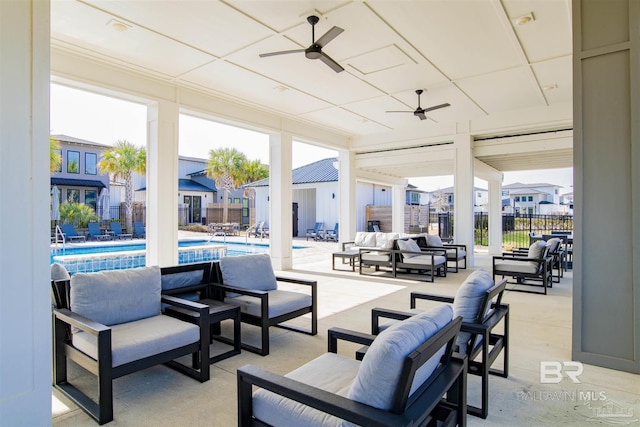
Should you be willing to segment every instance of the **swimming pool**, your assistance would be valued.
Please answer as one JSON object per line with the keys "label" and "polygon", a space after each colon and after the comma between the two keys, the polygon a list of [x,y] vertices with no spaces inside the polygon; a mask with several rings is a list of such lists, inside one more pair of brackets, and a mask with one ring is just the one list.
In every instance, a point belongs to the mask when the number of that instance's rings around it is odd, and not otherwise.
{"label": "swimming pool", "polygon": [[[146,245],[142,243],[131,243],[133,244],[79,246],[80,247],[52,249],[50,262],[62,264],[70,274],[78,272],[91,272],[107,270],[135,268],[146,265]],[[235,256],[267,252],[270,247],[266,244],[256,243],[248,244],[201,240],[188,240],[179,242],[178,252],[180,264],[217,260],[224,256]],[[294,246],[293,249],[301,249],[303,246]]]}

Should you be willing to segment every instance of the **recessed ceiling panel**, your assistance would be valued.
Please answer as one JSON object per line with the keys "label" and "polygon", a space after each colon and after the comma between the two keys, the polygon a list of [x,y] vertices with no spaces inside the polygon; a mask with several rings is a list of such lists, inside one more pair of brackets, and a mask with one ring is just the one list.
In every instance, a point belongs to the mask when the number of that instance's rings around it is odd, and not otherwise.
{"label": "recessed ceiling panel", "polygon": [[381,125],[343,109],[334,107],[305,114],[300,117],[318,124],[329,124],[329,126],[358,135],[368,134],[372,133],[388,131],[389,129]]}
{"label": "recessed ceiling panel", "polygon": [[506,33],[504,20],[497,12],[493,1],[443,1],[401,2],[381,0],[374,0],[368,3],[379,14],[385,17],[386,21],[399,33],[404,35],[429,61],[437,65],[439,69],[451,79],[480,75],[494,71],[522,65],[519,53]]}
{"label": "recessed ceiling panel", "polygon": [[205,88],[211,88],[218,92],[223,93],[234,98],[245,99],[249,103],[290,115],[296,115],[329,107],[330,104],[264,77],[256,75],[252,72],[222,61],[221,60],[200,68],[181,77],[180,79]]}
{"label": "recessed ceiling panel", "polygon": [[532,67],[539,83],[543,90],[544,95],[550,105],[572,101],[572,58],[571,55],[533,64]]}
{"label": "recessed ceiling panel", "polygon": [[271,30],[263,25],[221,2],[207,1],[165,1],[155,4],[145,1],[123,1],[89,0],[90,3],[117,16],[126,16],[138,25],[203,51],[220,57],[272,34]]}
{"label": "recessed ceiling panel", "polygon": [[65,44],[81,48],[85,54],[100,56],[105,60],[115,60],[122,64],[129,64],[134,68],[144,68],[154,73],[173,77],[215,59],[214,57],[136,25],[130,21],[117,17],[81,3],[69,1],[57,1],[51,3],[51,36],[53,40],[58,40]]}
{"label": "recessed ceiling panel", "polygon": [[462,80],[455,82],[461,89],[477,102],[479,106],[490,114],[498,112],[544,105],[544,101],[541,97],[539,89],[529,67],[526,66]]}
{"label": "recessed ceiling panel", "polygon": [[348,60],[348,63],[361,74],[366,75],[394,68],[405,65],[416,65],[415,61],[394,45],[390,45],[355,57]]}

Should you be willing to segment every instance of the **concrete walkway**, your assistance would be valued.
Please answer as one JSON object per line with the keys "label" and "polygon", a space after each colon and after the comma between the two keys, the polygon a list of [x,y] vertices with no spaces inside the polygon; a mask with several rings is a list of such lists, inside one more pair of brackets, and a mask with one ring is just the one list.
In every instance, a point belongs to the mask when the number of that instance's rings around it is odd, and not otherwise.
{"label": "concrete walkway", "polygon": [[[336,326],[370,332],[370,309],[377,306],[406,310],[409,306],[409,292],[417,290],[446,295],[454,295],[458,287],[471,270],[462,270],[430,283],[384,277],[361,276],[350,271],[335,271],[331,269],[331,253],[340,250],[339,244],[296,239],[293,244],[306,247],[293,251],[293,270],[280,274],[318,280],[319,300],[319,334],[315,337],[271,327],[271,354],[265,357],[246,352],[215,364],[211,366],[211,381],[202,384],[164,366],[159,366],[114,380],[114,420],[111,426],[236,426],[236,368],[250,363],[283,375],[326,351],[327,329]],[[640,376],[585,364],[577,384],[565,376],[559,384],[541,384],[539,363],[571,361],[571,338],[572,276],[570,270],[559,284],[554,284],[547,296],[508,292],[503,300],[511,306],[509,378],[491,377],[490,382],[489,415],[487,420],[468,416],[468,426],[581,426],[640,425]],[[86,414],[54,390],[53,395],[53,426],[96,426]],[[469,376],[469,402],[479,404],[480,386],[478,377]],[[481,249],[476,249],[476,267],[491,271],[491,258]],[[258,340],[258,329],[243,324],[243,340]],[[355,346],[343,345],[338,352],[352,356]],[[72,375],[81,381],[87,378],[79,369],[72,369]],[[308,318],[299,318],[294,323],[304,326],[308,325]],[[181,238],[202,234],[181,232]],[[245,241],[245,237],[235,237],[228,240]]]}

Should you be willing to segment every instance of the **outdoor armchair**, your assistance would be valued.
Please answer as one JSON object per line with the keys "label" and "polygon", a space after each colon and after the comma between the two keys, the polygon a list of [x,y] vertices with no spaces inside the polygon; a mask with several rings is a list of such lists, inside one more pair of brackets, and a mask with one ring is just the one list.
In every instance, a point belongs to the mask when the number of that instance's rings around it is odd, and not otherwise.
{"label": "outdoor armchair", "polygon": [[104,234],[101,230],[100,225],[98,222],[89,222],[87,226],[88,226],[88,236],[89,240],[110,240],[111,238],[112,237],[108,234]]}
{"label": "outdoor armchair", "polygon": [[321,238],[322,232],[323,222],[316,222],[313,228],[310,228],[306,230],[306,240],[308,241],[310,237],[314,239],[315,240],[319,240],[317,239]]}
{"label": "outdoor armchair", "polygon": [[110,229],[112,233],[114,238],[123,239],[132,239],[133,235],[133,233],[123,233],[122,227],[120,222],[115,221],[111,221],[113,222],[110,222]]}
{"label": "outdoor armchair", "polygon": [[[329,426],[358,425],[372,427],[440,425],[449,426],[466,424],[466,357],[453,357],[453,345],[461,323],[461,318],[452,319],[452,310],[446,305],[399,323],[377,337],[337,328],[328,329],[328,352],[284,376],[278,375],[250,365],[239,368],[237,372],[239,426],[265,425],[282,426]],[[337,339],[370,346],[362,362],[337,354]],[[254,386],[261,388],[254,392]]]}
{"label": "outdoor armchair", "polygon": [[[470,275],[459,288],[454,297],[442,296],[419,292],[412,292],[410,298],[410,308],[408,312],[377,308],[372,309],[372,333],[377,334],[389,327],[398,320],[404,320],[424,310],[416,308],[418,299],[450,304],[453,308],[453,315],[462,317],[461,329],[456,340],[455,350],[468,356],[468,373],[481,377],[480,407],[468,405],[468,413],[485,419],[488,414],[489,392],[489,374],[508,378],[508,365],[509,353],[508,349],[509,331],[509,305],[501,302],[506,284],[506,278],[495,285],[489,273],[483,270],[478,270]],[[492,367],[501,352],[503,357],[501,370]],[[379,319],[393,319],[382,324]]]}
{"label": "outdoor armchair", "polygon": [[[205,305],[161,294],[160,267],[154,266],[135,269],[107,271],[96,273],[75,273],[68,282],[69,308],[53,308],[54,327],[53,336],[53,385],[101,425],[113,420],[113,404],[112,381],[117,378],[159,364],[164,364],[202,382],[209,381],[209,364],[199,362],[209,359],[209,308]],[[68,381],[67,374],[67,360],[75,362],[97,377],[98,392],[96,401]],[[197,312],[200,321],[195,325],[161,314],[161,303],[173,305]],[[185,365],[173,360],[191,354],[192,366]]]}
{"label": "outdoor armchair", "polygon": [[137,221],[133,223],[133,236],[131,237],[138,238],[144,238],[146,237],[146,233],[145,228],[143,223],[139,221]]}
{"label": "outdoor armchair", "polygon": [[86,241],[86,237],[83,235],[78,234],[73,224],[67,224],[69,223],[65,224],[61,225],[62,232],[66,241],[82,241],[82,242]]}
{"label": "outdoor armchair", "polygon": [[[393,276],[397,277],[398,272],[405,271],[409,273],[416,272],[421,277],[426,277],[425,281],[434,282],[436,275],[446,277],[447,271],[447,263],[446,252],[444,248],[421,248],[417,241],[412,238],[401,238],[395,240],[393,246]],[[425,240],[421,237],[416,240]]]}
{"label": "outdoor armchair", "polygon": [[[422,249],[430,249],[435,248],[440,249],[444,248],[446,250],[447,264],[454,263],[455,266],[453,272],[457,273],[460,268],[465,269],[467,268],[467,247],[463,244],[456,244],[449,241],[445,242],[444,240],[451,240],[449,239],[443,239],[438,235],[426,234],[424,240],[427,246]],[[461,262],[463,262],[463,266],[459,267]],[[423,241],[419,240],[419,244]]]}
{"label": "outdoor armchair", "polygon": [[[534,241],[527,251],[521,251],[515,250],[511,252],[505,252],[500,256],[493,256],[492,261],[493,276],[495,281],[496,276],[510,277],[516,281],[508,283],[517,285],[507,290],[522,292],[547,294],[547,288],[552,286],[552,257],[548,255],[549,248],[544,241]],[[542,292],[533,289],[537,287],[542,287]]]}
{"label": "outdoor armchair", "polygon": [[[264,356],[269,354],[269,326],[275,326],[312,335],[317,335],[317,281],[279,277],[275,277],[269,254],[254,254],[234,257],[225,257],[214,263],[212,280],[217,283],[211,283],[214,298],[232,304],[240,306],[242,322],[256,326],[261,329],[261,343],[259,347],[242,342],[242,348]],[[306,329],[282,323],[301,316],[307,313],[311,314],[311,329]],[[302,292],[279,289],[278,282],[286,282],[307,287],[309,292]]]}

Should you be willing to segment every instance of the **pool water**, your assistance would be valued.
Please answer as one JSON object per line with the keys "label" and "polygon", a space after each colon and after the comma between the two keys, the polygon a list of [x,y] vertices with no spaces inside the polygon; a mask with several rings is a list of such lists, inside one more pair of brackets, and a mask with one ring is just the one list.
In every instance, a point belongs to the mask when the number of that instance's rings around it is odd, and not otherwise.
{"label": "pool water", "polygon": [[[70,274],[78,272],[90,272],[141,267],[146,265],[146,245],[142,243],[131,243],[133,244],[84,246],[61,249],[52,248],[50,262],[62,264]],[[179,264],[217,260],[224,256],[238,256],[242,255],[268,252],[269,245],[259,243],[246,244],[238,243],[227,243],[220,241],[197,240],[179,241]],[[301,249],[301,246],[294,246],[293,249]]]}

